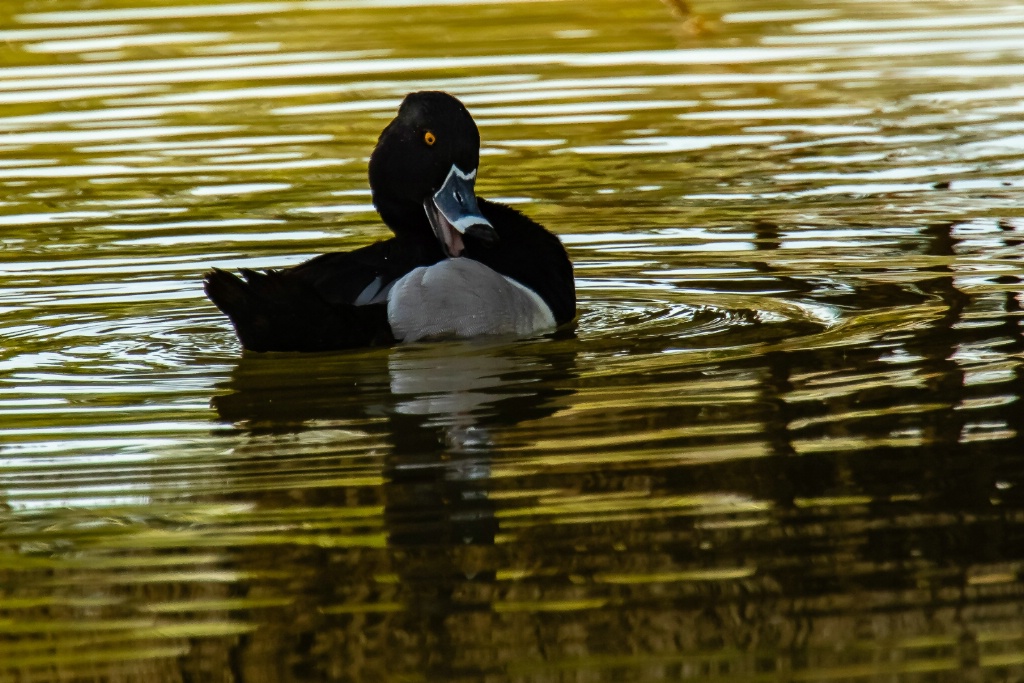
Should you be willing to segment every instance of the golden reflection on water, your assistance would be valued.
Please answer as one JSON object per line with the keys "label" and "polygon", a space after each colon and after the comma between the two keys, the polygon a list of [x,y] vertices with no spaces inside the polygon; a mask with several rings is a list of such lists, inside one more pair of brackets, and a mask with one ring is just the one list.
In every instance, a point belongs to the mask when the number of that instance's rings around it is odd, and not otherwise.
{"label": "golden reflection on water", "polygon": [[[835,4],[829,8],[728,2],[680,19],[662,3],[527,1],[310,0],[146,5],[18,1],[0,10],[0,604],[0,680],[824,680],[1005,681],[1024,677],[1020,487],[1023,483],[1021,290],[1024,12],[1012,3]],[[514,343],[435,344],[340,354],[241,358],[228,324],[203,297],[199,277],[208,267],[276,267],[383,238],[365,183],[365,157],[405,91],[448,89],[469,105],[484,136],[480,193],[515,205],[560,233],[576,265],[581,314],[572,332]]]}

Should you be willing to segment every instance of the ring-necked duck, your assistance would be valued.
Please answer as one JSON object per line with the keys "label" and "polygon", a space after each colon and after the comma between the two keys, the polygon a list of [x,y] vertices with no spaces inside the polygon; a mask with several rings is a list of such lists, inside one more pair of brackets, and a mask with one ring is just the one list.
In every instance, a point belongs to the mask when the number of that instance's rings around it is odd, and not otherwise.
{"label": "ring-necked duck", "polygon": [[353,251],[325,254],[288,269],[263,271],[241,270],[244,280],[217,268],[206,274],[203,287],[211,300],[230,318],[244,348],[254,351],[320,351],[418,340],[498,334],[524,336],[554,328],[575,318],[576,303],[572,266],[558,238],[516,210],[475,196],[474,185],[478,169],[480,137],[472,117],[460,101],[444,92],[419,92],[406,95],[394,120],[383,130],[369,161],[369,178],[374,206],[395,237]]}

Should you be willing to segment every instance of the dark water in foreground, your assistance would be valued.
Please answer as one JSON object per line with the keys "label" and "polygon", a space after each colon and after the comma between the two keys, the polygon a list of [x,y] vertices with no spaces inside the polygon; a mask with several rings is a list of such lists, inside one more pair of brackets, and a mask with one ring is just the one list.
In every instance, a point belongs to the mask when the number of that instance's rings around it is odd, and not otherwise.
{"label": "dark water in foreground", "polygon": [[[342,0],[178,4],[15,0],[0,15],[0,681],[1021,681],[1024,677],[1024,333],[1022,329],[1024,217],[1024,11],[1013,2],[696,3],[700,18],[683,21],[658,2],[350,2]],[[242,358],[227,323],[202,296],[199,279],[207,267],[274,267],[382,238],[365,185],[365,156],[405,91],[441,87],[465,99],[485,138],[480,194],[513,203],[560,234],[576,262],[581,315],[572,333],[517,342],[449,343],[326,355]]]}

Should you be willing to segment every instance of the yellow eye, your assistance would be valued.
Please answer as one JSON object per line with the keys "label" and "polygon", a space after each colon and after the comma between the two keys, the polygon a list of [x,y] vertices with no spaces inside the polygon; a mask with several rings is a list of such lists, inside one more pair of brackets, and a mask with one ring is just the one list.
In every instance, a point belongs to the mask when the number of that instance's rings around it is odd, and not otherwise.
{"label": "yellow eye", "polygon": [[428,146],[432,146],[436,141],[436,136],[430,131],[426,131],[424,135],[424,141]]}

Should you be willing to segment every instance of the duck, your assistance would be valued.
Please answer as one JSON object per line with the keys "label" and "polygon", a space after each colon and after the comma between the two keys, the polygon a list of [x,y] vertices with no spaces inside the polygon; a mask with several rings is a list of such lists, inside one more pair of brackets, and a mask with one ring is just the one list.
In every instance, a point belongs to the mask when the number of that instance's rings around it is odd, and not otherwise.
{"label": "duck", "polygon": [[517,338],[542,334],[569,324],[577,316],[573,266],[558,236],[513,207],[475,195],[475,182],[479,171],[480,137],[476,123],[463,103],[446,92],[422,91],[405,95],[393,120],[383,129],[369,158],[368,175],[374,208],[394,236],[355,250],[322,254],[292,267],[266,270],[241,269],[237,275],[215,267],[204,275],[204,293],[230,320],[244,350],[256,352],[317,352],[414,342],[502,335]]}

